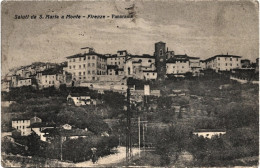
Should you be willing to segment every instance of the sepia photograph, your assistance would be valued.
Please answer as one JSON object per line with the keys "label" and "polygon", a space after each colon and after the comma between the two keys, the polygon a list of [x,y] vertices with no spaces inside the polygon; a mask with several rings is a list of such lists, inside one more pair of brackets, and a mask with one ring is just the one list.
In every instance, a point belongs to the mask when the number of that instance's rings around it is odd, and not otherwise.
{"label": "sepia photograph", "polygon": [[2,0],[1,5],[1,167],[174,167],[178,168],[191,167],[259,167],[259,1],[252,0],[145,0],[59,1],[26,1]]}

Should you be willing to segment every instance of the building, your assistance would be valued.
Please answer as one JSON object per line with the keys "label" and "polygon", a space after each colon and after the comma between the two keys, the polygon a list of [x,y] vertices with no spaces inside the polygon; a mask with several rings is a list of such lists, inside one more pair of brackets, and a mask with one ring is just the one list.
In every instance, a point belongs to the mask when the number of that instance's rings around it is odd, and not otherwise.
{"label": "building", "polygon": [[191,71],[193,75],[193,76],[197,76],[200,75],[200,72],[202,68],[201,67],[200,62],[200,58],[198,57],[188,57]]}
{"label": "building", "polygon": [[194,130],[193,134],[198,136],[198,137],[202,136],[200,137],[211,139],[211,138],[220,136],[226,134],[226,130],[220,129],[200,129],[195,131]]}
{"label": "building", "polygon": [[[155,73],[154,71],[156,70],[155,63],[155,57],[152,56],[147,54],[143,54],[145,55],[132,55],[127,58],[125,65],[125,76],[130,77],[132,77],[138,79],[145,79],[145,76],[147,76],[147,72],[149,72],[155,75]],[[146,73],[146,75],[143,74]],[[148,76],[150,76],[149,74]]]}
{"label": "building", "polygon": [[23,79],[18,79],[17,87],[28,86],[32,86],[32,79],[30,78],[25,78]]}
{"label": "building", "polygon": [[157,42],[159,43],[155,43],[155,53],[154,51],[155,60],[156,64],[155,64],[157,72],[157,78],[160,80],[164,80],[166,75],[166,43],[162,42]]}
{"label": "building", "polygon": [[72,56],[67,57],[68,67],[67,71],[72,74],[72,79],[75,81],[84,81],[99,80],[99,76],[102,75],[106,75],[107,73],[107,59],[108,58],[103,55],[96,53],[93,48],[85,47],[87,48],[81,48],[83,52]]}
{"label": "building", "polygon": [[46,141],[50,142],[51,141],[58,138],[58,139],[62,138],[63,142],[64,141],[68,139],[72,139],[85,138],[91,136],[95,135],[94,134],[86,129],[74,129],[68,124],[66,124],[58,128],[48,128],[43,130],[42,133],[44,133],[43,137],[47,138],[46,139]]}
{"label": "building", "polygon": [[128,56],[128,52],[125,50],[120,50],[122,51],[117,51],[117,54],[111,56],[110,54],[107,58],[107,65],[117,65],[118,67],[118,69],[124,69],[126,57]]}
{"label": "building", "polygon": [[96,105],[96,100],[90,98],[92,97],[84,95],[82,95],[73,93],[70,93],[67,98],[67,100],[68,104],[77,106],[92,105]]}
{"label": "building", "polygon": [[21,136],[29,136],[27,135],[31,134],[31,130],[32,129],[28,128],[31,124],[36,123],[41,123],[42,121],[41,119],[37,117],[34,117],[30,119],[16,119],[12,120],[12,128],[13,128],[17,130],[21,131]]}
{"label": "building", "polygon": [[143,73],[144,79],[147,80],[156,80],[157,78],[157,72],[155,69],[154,71],[144,70]]}
{"label": "building", "polygon": [[241,56],[230,55],[226,54],[228,55],[217,55],[209,58],[205,60],[206,64],[206,69],[212,69],[216,71],[216,72],[221,71],[229,71],[233,69],[237,69],[241,68]]}
{"label": "building", "polygon": [[54,86],[57,88],[59,88],[60,84],[62,84],[66,83],[66,78],[65,80],[66,75],[63,74],[62,69],[52,68],[44,71],[38,72],[36,75],[36,80],[40,89],[45,88],[51,87]]}
{"label": "building", "polygon": [[201,68],[201,70],[205,70],[206,68],[206,64],[205,60],[201,60],[200,59],[199,64]]}
{"label": "building", "polygon": [[9,92],[11,87],[11,80],[2,80],[1,83],[1,91]]}
{"label": "building", "polygon": [[251,68],[250,60],[246,59],[241,59],[241,67],[244,68]]}
{"label": "building", "polygon": [[184,77],[184,76],[187,72],[191,72],[191,70],[188,56],[186,55],[175,55],[175,57],[173,57],[167,60],[166,65],[166,73],[167,75],[171,75],[171,74],[177,77]]}
{"label": "building", "polygon": [[31,132],[35,132],[39,137],[40,135],[40,140],[42,141],[46,141],[46,137],[42,136],[46,134],[42,132],[43,130],[48,129],[52,129],[56,127],[56,124],[52,123],[37,122],[35,123],[30,124],[30,126],[26,127],[32,130],[31,131]]}
{"label": "building", "polygon": [[122,75],[123,77],[124,73],[124,69],[123,68],[119,68],[118,65],[107,65],[107,75]]}

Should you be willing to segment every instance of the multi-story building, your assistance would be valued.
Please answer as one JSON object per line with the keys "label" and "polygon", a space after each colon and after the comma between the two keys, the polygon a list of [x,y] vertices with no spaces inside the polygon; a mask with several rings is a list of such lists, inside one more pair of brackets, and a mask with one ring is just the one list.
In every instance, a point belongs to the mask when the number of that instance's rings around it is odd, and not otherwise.
{"label": "multi-story building", "polygon": [[17,87],[27,86],[31,86],[32,84],[32,79],[30,78],[27,78],[23,79],[18,79]]}
{"label": "multi-story building", "polygon": [[167,60],[166,65],[166,74],[168,75],[172,74],[176,76],[183,76],[185,73],[190,72],[191,72],[190,64],[189,61],[189,57],[186,55],[175,55],[175,56]]}
{"label": "multi-story building", "polygon": [[237,69],[241,68],[241,56],[230,55],[226,54],[228,55],[217,55],[209,58],[205,60],[206,64],[206,69],[212,69],[216,71],[216,72],[221,71],[229,71],[233,69]]}
{"label": "multi-story building", "polygon": [[107,65],[117,65],[118,67],[118,69],[124,69],[124,68],[126,57],[128,54],[129,53],[125,50],[121,50],[123,51],[117,51],[117,54],[110,56],[107,57]]}
{"label": "multi-story building", "polygon": [[31,133],[31,129],[29,128],[28,128],[31,124],[36,123],[42,122],[42,120],[41,119],[37,117],[34,117],[30,119],[16,119],[12,120],[12,128],[16,129],[17,130],[21,131],[21,136],[27,136]]}
{"label": "multi-story building", "polygon": [[199,63],[200,64],[201,70],[205,70],[206,68],[206,64],[205,60],[200,60]]}
{"label": "multi-story building", "polygon": [[124,69],[118,67],[118,65],[107,65],[107,75],[124,75]]}
{"label": "multi-story building", "polygon": [[198,76],[200,73],[201,68],[200,63],[200,58],[198,57],[188,57],[191,71],[194,76]]}
{"label": "multi-story building", "polygon": [[65,83],[65,75],[61,72],[60,72],[56,69],[49,69],[44,71],[36,73],[36,78],[38,85],[40,89],[45,88],[46,88],[50,87],[55,86],[57,89],[60,85],[61,84]]}
{"label": "multi-story building", "polygon": [[[132,55],[127,58],[125,65],[125,75],[128,77],[132,77],[138,79],[142,79],[146,78],[144,76],[145,70],[147,75],[148,70],[149,71],[155,71],[156,70],[155,63],[155,59],[154,57],[150,55],[145,54],[141,56],[137,55]],[[154,73],[156,72],[152,72]]]}
{"label": "multi-story building", "polygon": [[[68,67],[67,71],[72,74],[72,79],[75,81],[84,81],[99,80],[99,75],[106,75],[107,73],[107,57],[106,57],[103,55],[96,53],[93,48],[89,48],[87,47],[81,49],[85,51],[82,53],[67,57]],[[88,51],[85,50],[87,49]]]}

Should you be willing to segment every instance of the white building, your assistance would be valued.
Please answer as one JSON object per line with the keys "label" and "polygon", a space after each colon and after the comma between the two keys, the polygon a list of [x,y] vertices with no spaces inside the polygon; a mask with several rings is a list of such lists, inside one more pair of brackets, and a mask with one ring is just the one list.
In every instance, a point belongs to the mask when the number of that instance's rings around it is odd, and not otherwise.
{"label": "white building", "polygon": [[30,78],[27,78],[23,79],[18,79],[17,87],[27,86],[31,86],[32,84],[32,79]]}
{"label": "white building", "polygon": [[221,71],[229,71],[233,69],[237,69],[241,68],[241,56],[229,55],[217,55],[215,56],[214,56],[205,60],[206,64],[206,69],[212,69],[216,71],[216,72]]}
{"label": "white building", "polygon": [[91,105],[96,105],[96,100],[90,98],[92,97],[88,96],[84,96],[77,94],[69,94],[67,98],[68,103],[70,104],[74,104],[76,106]]}
{"label": "white building", "polygon": [[189,61],[189,57],[188,59],[187,55],[175,55],[175,56],[171,58],[166,61],[166,74],[169,75],[171,74],[178,77],[179,76],[184,76],[185,73],[190,72],[191,72],[190,64]]}
{"label": "white building", "polygon": [[117,51],[117,53],[118,54],[107,57],[107,65],[117,65],[118,67],[118,69],[124,69],[125,67],[125,63],[126,57],[128,54],[126,50],[120,50],[122,51]]}
{"label": "white building", "polygon": [[12,128],[16,129],[20,131],[21,131],[21,136],[29,136],[27,135],[31,134],[31,130],[32,129],[28,128],[31,124],[41,122],[43,121],[41,119],[37,117],[34,117],[30,119],[16,119],[12,120]]}
{"label": "white building", "polygon": [[106,75],[107,71],[107,59],[108,58],[103,55],[96,53],[93,48],[91,48],[85,47],[87,48],[82,48],[83,53],[82,53],[67,57],[68,67],[67,71],[72,74],[72,79],[75,81],[84,81],[99,80],[99,76],[102,75]]}
{"label": "white building", "polygon": [[199,136],[199,137],[202,136],[202,137],[211,139],[211,138],[219,136],[226,134],[226,131],[225,130],[217,129],[199,129],[201,130],[197,130],[193,132],[193,134]]}
{"label": "white building", "polygon": [[[144,55],[140,56],[136,55],[132,55],[128,57],[125,64],[125,75],[128,77],[132,77],[138,79],[145,79],[144,72],[145,71],[154,71],[156,70],[155,63],[155,57],[148,55]],[[146,73],[146,77],[151,75],[147,75],[147,73]],[[154,75],[155,77],[155,74]]]}

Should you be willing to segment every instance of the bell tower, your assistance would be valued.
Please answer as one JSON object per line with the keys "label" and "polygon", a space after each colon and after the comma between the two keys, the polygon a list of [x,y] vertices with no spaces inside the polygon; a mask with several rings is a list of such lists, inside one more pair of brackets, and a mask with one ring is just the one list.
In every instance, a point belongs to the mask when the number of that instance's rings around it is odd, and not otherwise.
{"label": "bell tower", "polygon": [[162,42],[159,42],[155,43],[155,50],[154,54],[155,58],[155,63],[157,71],[157,77],[159,80],[163,80],[165,79],[166,71],[166,43]]}

